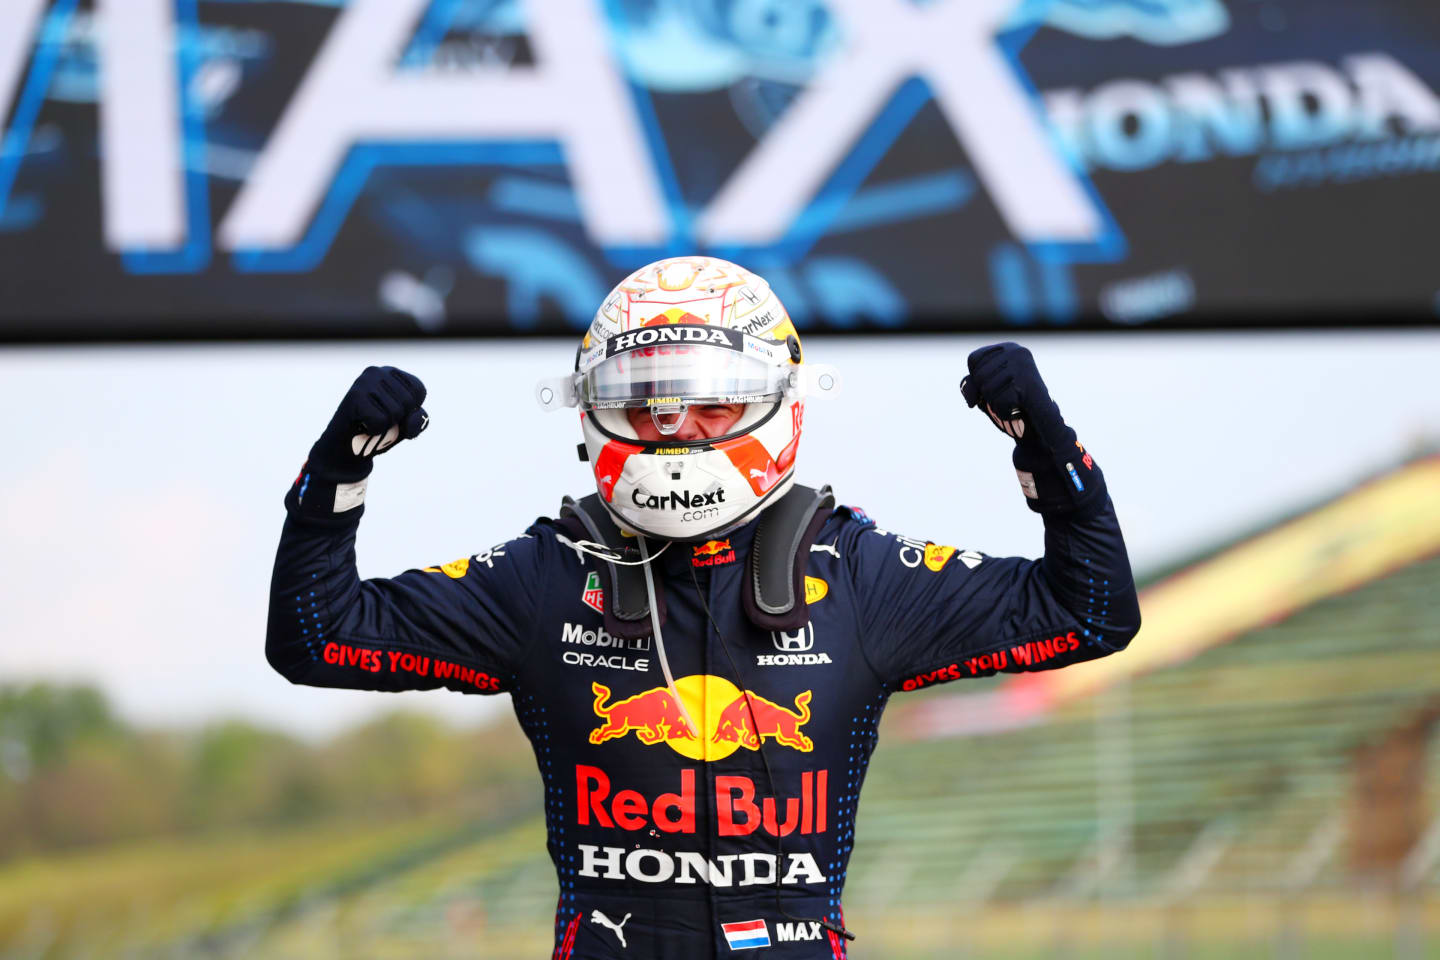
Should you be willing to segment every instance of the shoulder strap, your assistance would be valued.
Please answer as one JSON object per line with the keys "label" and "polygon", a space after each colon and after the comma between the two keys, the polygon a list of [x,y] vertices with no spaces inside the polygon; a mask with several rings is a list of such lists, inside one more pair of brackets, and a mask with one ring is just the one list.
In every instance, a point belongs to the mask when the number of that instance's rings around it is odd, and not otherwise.
{"label": "shoulder strap", "polygon": [[801,629],[809,619],[804,596],[804,572],[810,548],[836,502],[829,485],[818,489],[795,485],[788,493],[761,513],[748,563],[749,589],[741,591],[748,619],[763,629],[789,631]]}
{"label": "shoulder strap", "polygon": [[[598,565],[604,584],[604,614],[607,631],[613,635],[629,639],[648,637],[653,633],[643,571],[640,566],[603,562]],[[581,537],[603,545],[628,563],[640,560],[640,554],[633,538],[626,538],[594,493],[577,501],[567,496],[562,500],[560,526]],[[662,583],[656,580],[657,612],[663,626],[666,610]]]}
{"label": "shoulder strap", "polygon": [[[810,548],[836,502],[830,486],[817,489],[795,485],[785,496],[768,507],[760,516],[747,564],[748,589],[741,589],[742,603],[749,621],[764,630],[796,631],[809,621],[803,579]],[[605,592],[604,613],[607,631],[620,638],[648,638],[652,632],[643,571],[640,567],[606,562],[599,564]],[[563,499],[559,525],[573,536],[602,544],[627,562],[641,559],[633,538],[625,537],[594,493],[578,501],[567,496]],[[662,581],[656,583],[657,612],[663,626],[666,611]]]}

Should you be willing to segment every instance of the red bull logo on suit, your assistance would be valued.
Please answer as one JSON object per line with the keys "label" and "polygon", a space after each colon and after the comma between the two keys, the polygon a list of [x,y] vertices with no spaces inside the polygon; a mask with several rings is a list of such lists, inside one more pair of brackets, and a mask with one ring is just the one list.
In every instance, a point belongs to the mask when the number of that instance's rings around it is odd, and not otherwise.
{"label": "red bull logo on suit", "polygon": [[[574,823],[580,827],[629,832],[615,837],[624,845],[579,844],[580,876],[653,883],[704,884],[720,887],[774,884],[778,874],[780,884],[821,884],[827,880],[810,851],[792,851],[778,858],[775,852],[742,852],[713,856],[691,850],[650,849],[641,845],[641,837],[665,834],[695,835],[704,823],[713,824],[714,835],[723,838],[757,834],[772,837],[823,834],[828,830],[828,770],[802,771],[796,796],[760,796],[755,781],[744,775],[716,776],[710,798],[698,788],[695,768],[681,768],[675,790],[654,794],[642,789],[620,789],[602,767],[576,765]],[[697,805],[709,803],[710,816],[698,818]],[[794,780],[782,786],[794,791]]]}
{"label": "red bull logo on suit", "polygon": [[710,540],[693,547],[692,562],[692,567],[701,568],[728,564],[735,561],[736,555],[729,539],[725,540]]}
{"label": "red bull logo on suit", "polygon": [[[674,683],[684,709],[667,687],[657,687],[617,700],[606,685],[592,682],[593,710],[604,722],[589,733],[589,743],[600,744],[634,733],[641,743],[651,747],[662,743],[689,759],[708,761],[723,759],[740,748],[758,752],[764,740],[805,753],[813,751],[813,741],[800,729],[810,722],[813,691],[805,690],[794,697],[793,708],[738,688],[724,677],[702,674],[679,678]],[[690,719],[701,727],[698,731],[691,727]]]}

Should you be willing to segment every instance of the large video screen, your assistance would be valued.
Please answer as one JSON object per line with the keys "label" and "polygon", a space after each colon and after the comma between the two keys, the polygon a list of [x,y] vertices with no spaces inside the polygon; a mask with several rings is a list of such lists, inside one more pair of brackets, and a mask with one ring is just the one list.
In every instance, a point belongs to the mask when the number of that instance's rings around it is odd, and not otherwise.
{"label": "large video screen", "polygon": [[548,0],[6,0],[0,7],[0,338],[563,333],[583,326],[610,286],[628,270],[660,256],[699,251],[733,259],[766,276],[802,327],[820,330],[948,330],[1003,326],[1154,326],[1434,320],[1440,281],[1430,224],[1440,199],[1440,4],[1399,0]]}

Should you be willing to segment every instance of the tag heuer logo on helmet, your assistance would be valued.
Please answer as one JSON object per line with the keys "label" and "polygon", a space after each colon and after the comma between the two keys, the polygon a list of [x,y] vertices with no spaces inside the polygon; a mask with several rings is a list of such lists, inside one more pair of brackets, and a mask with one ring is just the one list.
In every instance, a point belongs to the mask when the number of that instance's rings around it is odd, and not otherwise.
{"label": "tag heuer logo on helmet", "polygon": [[743,336],[739,331],[714,326],[677,324],[663,326],[649,327],[618,334],[606,341],[606,357],[640,347],[674,343],[714,345],[734,350],[742,350]]}

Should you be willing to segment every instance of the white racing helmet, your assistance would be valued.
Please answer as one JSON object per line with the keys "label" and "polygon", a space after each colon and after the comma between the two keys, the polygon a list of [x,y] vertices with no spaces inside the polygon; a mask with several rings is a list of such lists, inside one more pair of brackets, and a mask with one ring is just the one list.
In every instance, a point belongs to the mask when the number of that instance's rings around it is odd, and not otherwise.
{"label": "white racing helmet", "polygon": [[[806,364],[797,333],[782,304],[763,279],[728,261],[699,256],[663,259],[638,270],[615,287],[602,303],[581,343],[574,373],[538,383],[536,396],[544,409],[579,406],[586,457],[592,465],[601,500],[623,530],[668,540],[697,541],[720,535],[748,521],[791,489],[807,394],[837,391],[840,382],[833,367]],[[723,437],[686,441],[665,439],[679,432],[691,407],[709,404],[745,404],[741,417]],[[626,413],[631,408],[647,409],[661,439],[653,443],[640,440]]]}

